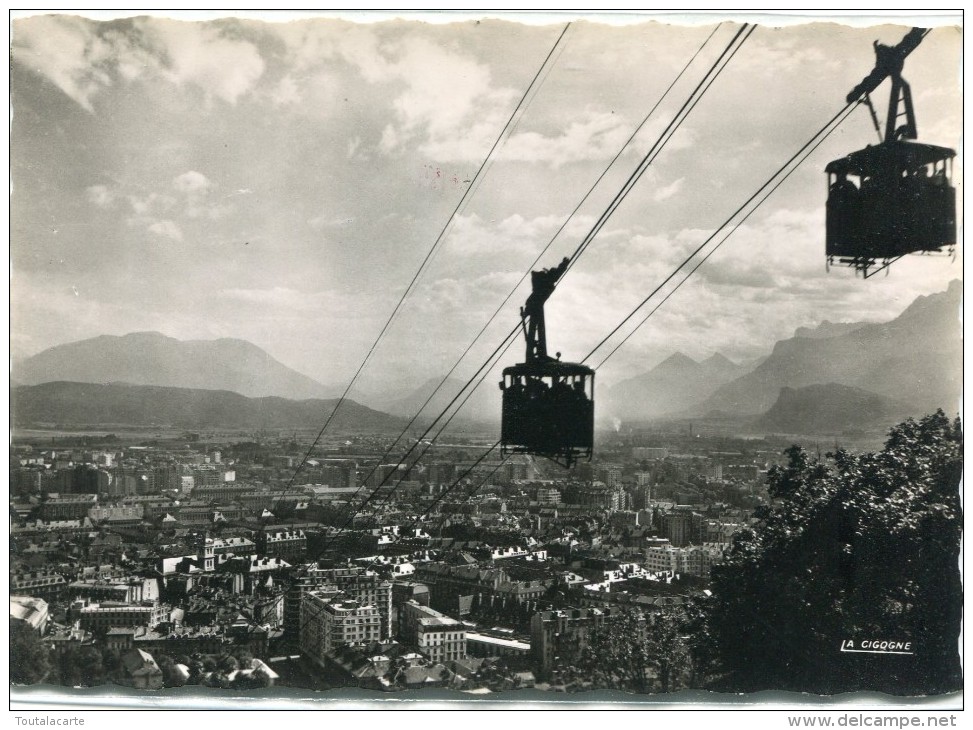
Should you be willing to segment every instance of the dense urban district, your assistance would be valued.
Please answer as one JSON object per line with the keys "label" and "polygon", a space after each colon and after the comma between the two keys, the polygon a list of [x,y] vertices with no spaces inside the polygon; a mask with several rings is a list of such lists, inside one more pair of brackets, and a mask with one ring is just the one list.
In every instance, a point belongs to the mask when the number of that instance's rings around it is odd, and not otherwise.
{"label": "dense urban district", "polygon": [[481,693],[520,688],[566,691],[607,688],[653,693],[695,688],[737,692],[774,688],[830,693],[861,689],[907,694],[945,693],[962,687],[957,647],[962,596],[959,573],[961,435],[958,423],[941,412],[891,428],[884,448],[874,454],[694,432],[693,428],[600,434],[596,460],[567,469],[527,456],[481,458],[490,441],[454,436],[449,444],[422,444],[403,463],[385,463],[392,439],[376,434],[329,436],[305,457],[308,441],[286,432],[250,434],[180,433],[162,437],[66,434],[15,438],[11,450],[11,675],[13,683],[89,686],[111,683],[145,690],[196,684],[233,690],[285,686],[320,689],[350,686],[386,691],[433,687]]}

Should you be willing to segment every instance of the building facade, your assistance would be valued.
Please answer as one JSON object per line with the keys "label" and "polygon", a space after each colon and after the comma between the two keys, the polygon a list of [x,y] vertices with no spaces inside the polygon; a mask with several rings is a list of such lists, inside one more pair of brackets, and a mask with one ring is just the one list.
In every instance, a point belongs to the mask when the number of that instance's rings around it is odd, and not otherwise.
{"label": "building facade", "polygon": [[126,604],[110,602],[94,603],[81,599],[72,603],[69,613],[69,617],[80,621],[81,629],[102,633],[114,628],[137,627],[152,627],[169,619],[169,613],[165,606],[151,602],[139,604]]}
{"label": "building facade", "polygon": [[258,534],[256,543],[259,553],[263,555],[293,559],[300,559],[307,552],[307,540],[304,530],[278,530]]}
{"label": "building facade", "polygon": [[400,637],[404,643],[414,646],[432,661],[438,663],[454,660],[460,660],[466,658],[466,628],[462,623],[411,599],[403,604],[400,610],[399,625]]}
{"label": "building facade", "polygon": [[314,589],[331,588],[341,591],[347,597],[368,605],[375,606],[379,613],[381,630],[379,639],[384,640],[391,638],[392,610],[392,584],[375,573],[360,566],[349,566],[334,568],[311,568],[305,571],[298,582],[291,587],[285,597],[284,606],[284,620],[285,634],[293,638],[299,637],[302,619],[303,602],[305,594]]}
{"label": "building facade", "polygon": [[299,645],[302,653],[321,667],[326,667],[338,648],[347,645],[372,643],[381,640],[381,619],[377,608],[345,597],[337,590],[310,590],[304,595],[302,603]]}

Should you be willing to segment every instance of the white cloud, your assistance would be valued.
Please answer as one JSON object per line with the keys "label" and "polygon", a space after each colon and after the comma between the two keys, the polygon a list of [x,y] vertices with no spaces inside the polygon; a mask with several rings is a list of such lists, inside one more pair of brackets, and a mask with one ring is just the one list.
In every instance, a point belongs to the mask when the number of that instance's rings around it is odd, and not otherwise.
{"label": "white cloud", "polygon": [[[825,50],[819,46],[799,42],[794,35],[780,34],[769,28],[758,28],[752,36],[733,59],[732,64],[738,66],[753,78],[775,78],[781,81],[806,69],[814,69],[816,73],[822,76],[833,73],[840,68],[845,60],[836,55],[837,48]],[[861,76],[866,75],[871,68],[863,68]],[[836,38],[833,30],[830,38]]]}
{"label": "white cloud", "polygon": [[183,239],[184,225],[191,220],[217,221],[230,215],[235,208],[226,198],[253,193],[248,189],[240,189],[218,200],[214,200],[211,193],[217,186],[203,174],[193,169],[174,177],[165,187],[171,192],[144,192],[141,185],[139,192],[129,192],[121,182],[114,186],[94,185],[84,189],[88,199],[92,204],[105,209],[113,208],[115,201],[121,199],[127,201],[131,214],[123,220],[129,227],[140,228],[154,235],[179,241]]}
{"label": "white cloud", "polygon": [[176,223],[170,220],[159,220],[150,224],[147,229],[151,233],[180,242],[183,238],[182,231]]}
{"label": "white cloud", "polygon": [[677,194],[681,189],[685,178],[679,178],[669,185],[656,189],[652,197],[655,202],[662,202]]}
{"label": "white cloud", "polygon": [[95,113],[94,102],[97,95],[118,82],[127,83],[146,75],[165,79],[178,86],[190,84],[202,90],[208,99],[217,98],[232,104],[252,89],[263,75],[265,64],[256,47],[247,41],[222,36],[219,24],[189,23],[160,19],[143,18],[135,21],[136,32],[126,34],[81,17],[41,15],[15,21],[12,47],[13,59],[46,77],[88,112]]}
{"label": "white cloud", "polygon": [[86,193],[89,201],[98,207],[103,208],[108,208],[112,206],[115,200],[115,193],[105,185],[94,185],[86,188]]}
{"label": "white cloud", "polygon": [[[532,257],[540,252],[553,238],[565,221],[566,215],[544,215],[529,217],[516,213],[497,220],[487,220],[475,213],[456,216],[449,237],[449,247],[452,252],[464,255],[475,254],[485,254],[493,257],[499,252],[519,252]],[[589,231],[595,219],[591,216],[575,215],[567,224],[557,238],[557,242],[578,241]],[[562,247],[555,244],[547,258],[538,265],[548,265],[548,258],[556,265],[557,253]]]}
{"label": "white cloud", "polygon": [[[157,326],[159,322],[273,341],[329,380],[357,365],[421,259],[499,132],[553,37],[512,24],[487,44],[482,32],[403,24],[185,24],[148,19],[107,25],[48,16],[13,23],[14,94],[45,111],[71,104],[109,116],[73,125],[52,113],[12,127],[14,153],[38,172],[19,181],[12,199],[23,213],[12,255],[47,275],[58,260],[85,297],[122,298],[117,283],[129,278],[134,256],[159,273],[157,291],[127,281],[126,304],[85,317],[66,301],[62,317],[80,331]],[[639,301],[827,117],[849,87],[813,47],[814,36],[854,84],[874,62],[870,35],[860,31],[842,45],[817,30],[762,53],[759,42],[788,34],[763,27],[743,49],[559,288],[548,311],[551,344],[571,359],[580,357]],[[475,192],[396,322],[384,354],[427,351],[411,343],[462,347],[514,285],[703,36],[701,32],[669,41],[669,29],[585,32],[576,24],[565,39],[563,54]],[[649,362],[662,352],[756,354],[798,325],[826,319],[886,319],[918,294],[941,289],[961,268],[942,260],[903,260],[885,276],[863,282],[846,269],[825,273],[823,247],[824,163],[875,138],[865,112],[851,118],[818,154],[674,296],[618,354],[622,362]],[[919,72],[954,75],[960,40],[938,65],[911,56],[907,76],[929,112],[919,114],[920,133],[956,140],[957,94],[926,94]],[[599,214],[678,107],[683,94],[677,87],[583,210]],[[537,266],[552,266],[587,233],[594,219],[578,217]],[[52,318],[18,288],[21,331],[46,332]],[[53,236],[47,211],[77,210],[78,220]],[[501,317],[505,329],[515,324],[526,281]],[[837,50],[860,44],[862,64]],[[336,287],[342,296],[317,297],[318,286]],[[73,279],[81,269],[96,271],[86,283]],[[177,279],[185,294],[174,302],[170,290]],[[133,246],[182,240],[195,245]],[[414,373],[375,368],[397,379]],[[73,339],[65,329],[46,343]],[[93,243],[65,246],[77,234]],[[934,48],[935,32],[918,53]]]}
{"label": "white cloud", "polygon": [[214,186],[203,174],[193,170],[191,170],[174,178],[173,185],[176,190],[188,194],[207,190]]}
{"label": "white cloud", "polygon": [[[304,96],[314,83],[328,87],[322,98],[335,97],[337,83],[329,78],[339,60],[352,66],[366,83],[385,96],[378,103],[387,106],[393,118],[380,126],[379,149],[389,156],[410,148],[435,160],[480,161],[507,121],[521,90],[496,82],[493,67],[457,46],[437,43],[419,35],[393,41],[367,27],[311,24],[303,28],[286,27],[278,31],[287,44],[290,73],[279,85]],[[623,116],[604,109],[590,110],[585,108],[565,119],[563,113],[548,121],[550,131],[533,130],[513,135],[498,152],[497,159],[550,163],[556,167],[573,162],[603,160],[617,152],[634,127]],[[690,141],[685,133],[672,144],[685,147]]]}
{"label": "white cloud", "polygon": [[610,159],[621,147],[631,133],[631,129],[627,128],[625,120],[612,113],[585,110],[579,119],[567,123],[562,132],[550,136],[534,131],[515,134],[505,143],[498,156],[503,159],[533,162],[547,162],[556,168],[572,162]]}
{"label": "white cloud", "polygon": [[[216,185],[204,175],[194,170],[190,170],[178,176],[173,179],[173,186],[182,196],[182,214],[189,218],[203,218],[211,220],[218,220],[225,217],[231,213],[233,208],[230,204],[214,201],[209,196]],[[250,190],[239,190],[224,198],[242,194],[248,194]]]}
{"label": "white cloud", "polygon": [[[379,85],[385,81],[388,63],[373,29],[369,26],[338,22],[310,22],[303,23],[285,23],[264,28],[284,44],[284,52],[280,58],[284,71],[283,75],[272,84],[267,97],[277,107],[293,109],[303,114],[332,115],[344,79],[356,73],[356,87],[362,79],[369,85]],[[382,103],[387,105],[388,99],[383,97]]]}
{"label": "white cloud", "polygon": [[368,81],[373,83],[381,80],[385,75],[387,63],[378,39],[373,29],[366,25],[338,22],[311,22],[279,25],[273,29],[286,45],[289,64],[299,76],[318,71],[340,58],[355,68]]}
{"label": "white cloud", "polygon": [[383,130],[382,149],[387,152],[398,152],[406,145],[417,146],[420,151],[434,159],[470,160],[481,158],[503,124],[515,91],[493,87],[489,66],[477,62],[470,56],[443,48],[421,38],[409,38],[388,51],[395,59],[377,73],[377,69],[369,68],[366,74],[374,73],[373,80],[398,83],[400,90],[391,103],[396,119]]}
{"label": "white cloud", "polygon": [[297,82],[291,75],[283,77],[271,93],[271,97],[275,105],[280,106],[284,106],[297,104],[301,101],[301,97]]}
{"label": "white cloud", "polygon": [[177,202],[174,196],[152,192],[146,195],[128,195],[127,199],[134,213],[139,216],[144,216],[152,213],[167,212],[172,210]]}
{"label": "white cloud", "polygon": [[331,290],[305,290],[283,286],[274,286],[263,288],[230,287],[220,290],[219,295],[222,304],[234,309],[238,314],[242,311],[249,316],[259,316],[271,319],[275,318],[299,316],[303,319],[307,317],[320,317],[322,312],[343,320],[369,320],[376,316],[377,311],[385,308],[379,304],[382,294],[363,292],[355,299]]}
{"label": "white cloud", "polygon": [[389,124],[383,129],[379,144],[379,149],[386,154],[391,153],[399,147],[401,138],[397,130],[393,125]]}
{"label": "white cloud", "polygon": [[155,20],[142,22],[140,28],[161,51],[165,60],[162,70],[163,75],[177,85],[192,84],[203,90],[208,97],[215,97],[234,105],[240,97],[251,90],[264,73],[265,65],[256,47],[247,41],[228,38],[220,34],[219,25]]}
{"label": "white cloud", "polygon": [[104,87],[111,85],[111,77],[101,66],[112,53],[111,47],[96,36],[90,23],[81,19],[68,16],[41,15],[21,20],[15,23],[13,33],[12,53],[14,58],[25,66],[46,77],[68,96],[89,112],[94,113],[93,98]]}

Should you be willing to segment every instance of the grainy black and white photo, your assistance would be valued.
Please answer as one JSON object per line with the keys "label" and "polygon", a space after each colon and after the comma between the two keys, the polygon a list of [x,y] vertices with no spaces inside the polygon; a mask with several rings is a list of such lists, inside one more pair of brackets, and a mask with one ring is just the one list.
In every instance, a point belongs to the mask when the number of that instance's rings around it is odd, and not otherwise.
{"label": "grainy black and white photo", "polygon": [[962,703],[962,17],[795,18],[771,16],[465,13],[18,13],[10,20],[10,700],[168,708],[304,705],[351,693],[361,702],[423,698],[462,703],[715,703],[770,690],[836,707],[853,692],[894,702]]}

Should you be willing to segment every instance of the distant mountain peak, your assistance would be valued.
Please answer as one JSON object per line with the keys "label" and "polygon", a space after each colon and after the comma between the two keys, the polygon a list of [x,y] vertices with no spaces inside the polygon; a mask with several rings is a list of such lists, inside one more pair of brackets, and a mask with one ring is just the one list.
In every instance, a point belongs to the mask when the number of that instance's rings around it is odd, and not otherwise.
{"label": "distant mountain peak", "polygon": [[609,392],[608,409],[613,415],[628,421],[646,420],[672,413],[683,411],[697,404],[720,386],[740,374],[741,368],[724,356],[717,353],[702,362],[697,361],[681,352],[675,352],[649,371],[614,385]]}
{"label": "distant mountain peak", "polygon": [[682,362],[698,364],[698,361],[690,357],[684,353],[680,351],[676,351],[662,362]]}
{"label": "distant mountain peak", "polygon": [[175,387],[228,391],[251,397],[276,396],[295,399],[326,398],[335,395],[333,390],[279,362],[260,347],[246,340],[231,338],[204,340],[180,340],[155,331],[140,331],[119,336],[104,335],[53,347],[14,365],[17,381],[29,385],[55,381],[91,383],[125,383],[133,385]]}
{"label": "distant mountain peak", "polygon": [[140,331],[128,333],[120,336],[108,335],[101,335],[106,338],[117,337],[130,339],[145,338],[152,338],[168,340],[175,340],[176,338],[166,335],[158,331],[151,330],[153,331]]}
{"label": "distant mountain peak", "polygon": [[958,310],[962,300],[962,284],[960,280],[954,279],[949,284],[946,290],[926,295],[920,295],[901,313],[897,319],[907,321],[915,317],[924,316],[926,312],[931,312],[938,316],[941,307],[949,307],[951,303],[955,303],[957,319],[959,315]]}
{"label": "distant mountain peak", "polygon": [[699,362],[682,353],[677,351],[664,360],[653,368],[651,372],[664,371],[680,368],[695,368],[699,366]]}
{"label": "distant mountain peak", "polygon": [[89,340],[82,340],[65,344],[70,345],[91,341],[98,341],[103,343],[118,342],[123,342],[130,343],[134,342],[149,343],[166,343],[179,342],[178,339],[157,331],[137,331],[119,335],[112,335],[110,334],[100,335]]}

